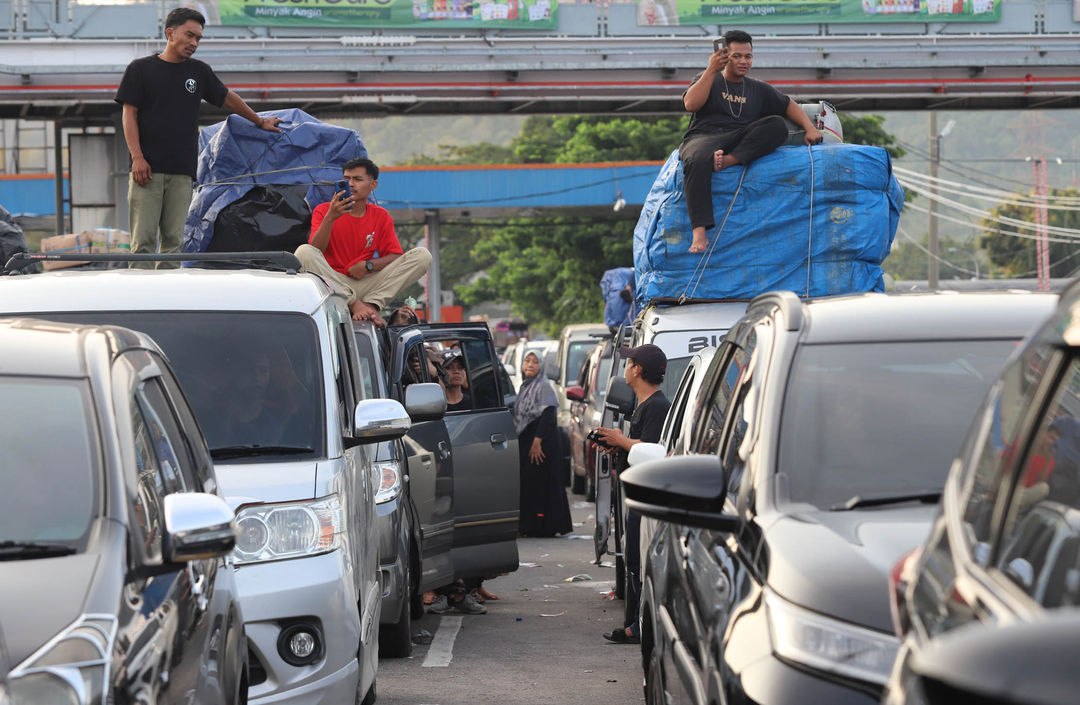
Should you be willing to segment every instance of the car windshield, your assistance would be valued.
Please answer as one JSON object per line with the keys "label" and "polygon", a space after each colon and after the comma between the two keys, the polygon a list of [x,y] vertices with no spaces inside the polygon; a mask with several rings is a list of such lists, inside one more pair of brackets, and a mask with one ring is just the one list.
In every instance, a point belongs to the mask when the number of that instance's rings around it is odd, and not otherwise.
{"label": "car windshield", "polygon": [[802,346],[792,370],[782,414],[778,471],[785,475],[788,499],[828,509],[858,497],[871,498],[937,490],[943,486],[947,472],[979,405],[1017,342],[997,340],[951,341],[813,345]]}
{"label": "car windshield", "polygon": [[93,408],[87,383],[81,380],[28,377],[0,377],[0,396],[6,409],[18,411],[7,415],[0,425],[0,523],[0,544],[23,543],[62,544],[70,549],[83,550],[99,506],[100,450]]}
{"label": "car windshield", "polygon": [[579,378],[582,367],[589,353],[596,346],[596,340],[588,340],[570,343],[567,356],[566,375],[567,385],[576,384],[576,380]]}
{"label": "car windshield", "polygon": [[324,448],[323,391],[317,329],[310,317],[302,314],[249,312],[110,311],[48,314],[51,319],[67,322],[120,325],[149,334],[166,354],[197,417],[208,444],[216,458],[259,460],[275,454],[291,458],[320,457]]}

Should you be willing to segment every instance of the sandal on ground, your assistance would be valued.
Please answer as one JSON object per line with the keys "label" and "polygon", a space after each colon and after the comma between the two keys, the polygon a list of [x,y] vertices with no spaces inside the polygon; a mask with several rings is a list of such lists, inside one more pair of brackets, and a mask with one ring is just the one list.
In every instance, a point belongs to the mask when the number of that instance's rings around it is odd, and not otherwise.
{"label": "sandal on ground", "polygon": [[640,638],[635,635],[627,635],[624,626],[613,630],[609,633],[604,633],[603,636],[608,641],[619,644],[640,644]]}

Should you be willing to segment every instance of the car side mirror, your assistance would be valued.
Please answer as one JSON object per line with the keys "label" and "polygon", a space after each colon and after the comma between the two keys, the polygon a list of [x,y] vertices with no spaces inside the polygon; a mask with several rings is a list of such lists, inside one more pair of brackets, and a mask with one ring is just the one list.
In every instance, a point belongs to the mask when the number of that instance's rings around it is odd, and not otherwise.
{"label": "car side mirror", "polygon": [[346,439],[346,446],[398,439],[411,429],[411,418],[401,403],[392,399],[377,398],[363,400],[357,403],[353,418],[353,439]]}
{"label": "car side mirror", "polygon": [[610,410],[624,416],[628,416],[632,414],[636,403],[636,395],[624,378],[613,375],[609,381],[605,398],[605,407]]}
{"label": "car side mirror", "polygon": [[233,550],[236,540],[235,513],[221,497],[207,493],[181,492],[164,496],[164,524],[162,556],[164,562],[173,564],[225,555]]}
{"label": "car side mirror", "polygon": [[559,370],[557,357],[557,353],[554,349],[545,354],[543,362],[543,371],[546,377],[555,382],[559,382]]}
{"label": "car side mirror", "polygon": [[441,419],[445,416],[447,405],[445,392],[442,386],[436,383],[416,383],[405,387],[405,409],[412,420],[417,422],[430,421]]}
{"label": "car side mirror", "polygon": [[921,702],[927,705],[953,705],[957,703],[984,703],[1027,702],[1045,705],[1065,705],[1076,701],[1075,655],[1080,647],[1080,620],[1068,610],[1053,610],[1062,614],[1003,625],[996,625],[977,622],[949,631],[932,639],[925,649],[913,651],[905,666],[911,672],[902,679],[904,702]]}
{"label": "car side mirror", "polygon": [[628,465],[632,466],[663,458],[667,455],[666,448],[662,444],[641,442],[632,445],[628,453],[627,460]]}
{"label": "car side mirror", "polygon": [[566,388],[566,397],[573,401],[581,402],[585,400],[585,389],[578,385],[574,385]]}
{"label": "car side mirror", "polygon": [[722,512],[726,489],[726,477],[719,458],[715,455],[683,455],[667,457],[633,465],[618,475],[623,486],[628,507],[644,515],[671,523],[728,532],[736,531],[738,518]]}

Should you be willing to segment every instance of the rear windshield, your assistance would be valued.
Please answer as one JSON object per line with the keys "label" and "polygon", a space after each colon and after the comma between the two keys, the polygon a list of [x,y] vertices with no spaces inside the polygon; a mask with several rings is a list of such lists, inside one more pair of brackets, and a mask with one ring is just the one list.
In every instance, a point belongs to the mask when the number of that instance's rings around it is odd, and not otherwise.
{"label": "rear windshield", "polygon": [[[165,352],[197,417],[208,444],[216,458],[242,461],[276,455],[299,458],[323,456],[325,432],[322,375],[317,343],[319,334],[312,318],[302,314],[247,312],[110,311],[33,314],[66,322],[120,325],[149,334]],[[261,451],[250,456],[238,452],[245,448]]]}
{"label": "rear windshield", "polygon": [[0,425],[0,475],[0,541],[58,543],[83,551],[99,504],[100,460],[99,433],[94,422],[96,418],[86,381],[20,377],[0,377],[0,397],[5,408],[12,411]]}
{"label": "rear windshield", "polygon": [[571,343],[568,349],[566,371],[566,378],[569,384],[573,384],[579,378],[582,367],[589,353],[596,345],[596,340],[583,341]]}
{"label": "rear windshield", "polygon": [[858,495],[867,498],[941,490],[950,465],[979,406],[1017,342],[997,340],[902,342],[863,344],[808,345],[801,348],[792,371],[782,412],[779,471],[786,475],[789,499],[827,509]]}

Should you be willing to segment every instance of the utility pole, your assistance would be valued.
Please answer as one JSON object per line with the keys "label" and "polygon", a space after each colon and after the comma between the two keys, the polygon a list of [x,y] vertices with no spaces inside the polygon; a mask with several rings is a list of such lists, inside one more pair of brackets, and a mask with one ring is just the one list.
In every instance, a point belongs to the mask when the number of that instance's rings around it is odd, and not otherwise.
{"label": "utility pole", "polygon": [[936,200],[940,141],[937,129],[937,113],[933,110],[929,110],[929,140],[930,162],[930,201],[928,207],[928,289],[932,291],[936,290],[939,284],[938,255],[939,248],[937,226],[937,205]]}
{"label": "utility pole", "polygon": [[937,191],[938,167],[941,157],[942,140],[950,133],[955,124],[955,120],[950,120],[939,134],[937,127],[937,112],[930,109],[929,114],[930,183],[930,202],[928,208],[928,289],[932,291],[937,290],[939,285],[939,245],[937,225]]}
{"label": "utility pole", "polygon": [[1032,160],[1035,174],[1036,223],[1037,227],[1036,248],[1038,285],[1040,291],[1050,291],[1050,274],[1048,226],[1046,169],[1045,156]]}
{"label": "utility pole", "polygon": [[439,263],[441,244],[440,214],[438,210],[425,210],[425,243],[432,257],[432,261],[427,274],[426,283],[427,307],[427,322],[441,322],[441,275]]}

